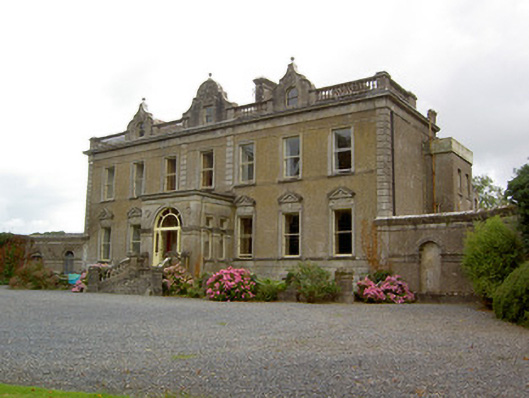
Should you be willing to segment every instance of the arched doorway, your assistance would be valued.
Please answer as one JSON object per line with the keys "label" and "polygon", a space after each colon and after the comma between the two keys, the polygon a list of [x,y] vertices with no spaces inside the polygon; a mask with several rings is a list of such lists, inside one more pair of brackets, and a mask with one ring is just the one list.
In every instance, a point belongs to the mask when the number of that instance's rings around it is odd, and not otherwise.
{"label": "arched doorway", "polygon": [[429,241],[420,246],[420,293],[439,293],[441,289],[441,249],[436,243]]}
{"label": "arched doorway", "polygon": [[177,254],[181,254],[181,221],[180,214],[176,209],[170,208],[166,208],[159,213],[155,220],[153,242],[154,240],[153,257],[153,265],[156,266],[162,262],[169,251]]}
{"label": "arched doorway", "polygon": [[64,255],[64,274],[68,274],[73,273],[74,269],[74,253],[71,251],[67,251]]}

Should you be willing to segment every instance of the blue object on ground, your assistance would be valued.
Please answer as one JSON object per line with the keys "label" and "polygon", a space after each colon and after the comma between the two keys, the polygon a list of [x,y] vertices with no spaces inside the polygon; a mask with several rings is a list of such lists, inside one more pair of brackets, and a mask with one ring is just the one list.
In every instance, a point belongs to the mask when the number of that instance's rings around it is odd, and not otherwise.
{"label": "blue object on ground", "polygon": [[79,274],[74,273],[70,273],[69,275],[68,273],[68,283],[70,284],[74,284],[79,280],[81,275]]}

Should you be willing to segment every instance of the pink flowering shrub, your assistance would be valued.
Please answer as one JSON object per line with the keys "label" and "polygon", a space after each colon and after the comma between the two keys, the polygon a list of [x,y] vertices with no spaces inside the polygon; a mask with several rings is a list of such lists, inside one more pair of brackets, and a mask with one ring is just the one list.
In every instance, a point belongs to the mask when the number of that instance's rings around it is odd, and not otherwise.
{"label": "pink flowering shrub", "polygon": [[79,293],[86,291],[87,285],[87,271],[83,271],[80,276],[80,277],[76,282],[71,290],[72,292]]}
{"label": "pink flowering shrub", "polygon": [[[71,290],[73,292],[80,293],[86,291],[87,287],[88,279],[88,271],[84,270],[81,274],[80,278],[76,282]],[[107,263],[98,263],[94,264],[88,265],[88,269],[95,268],[99,271],[100,275],[109,270],[111,266]]]}
{"label": "pink flowering shrub", "polygon": [[179,264],[175,264],[177,265],[170,266],[164,269],[163,274],[163,288],[164,294],[169,295],[187,295],[194,284],[193,278],[189,272],[184,267]]}
{"label": "pink flowering shrub", "polygon": [[403,281],[399,275],[388,275],[386,279],[377,283],[373,282],[370,278],[370,276],[366,276],[363,280],[358,281],[358,297],[364,301],[374,303],[395,303],[399,304],[412,302],[416,299],[414,293],[410,291],[407,283]]}
{"label": "pink flowering shrub", "polygon": [[245,301],[255,297],[256,288],[256,284],[252,276],[248,270],[242,268],[240,269],[236,269],[230,266],[226,269],[223,269],[211,276],[206,283],[206,297],[211,300],[222,301]]}

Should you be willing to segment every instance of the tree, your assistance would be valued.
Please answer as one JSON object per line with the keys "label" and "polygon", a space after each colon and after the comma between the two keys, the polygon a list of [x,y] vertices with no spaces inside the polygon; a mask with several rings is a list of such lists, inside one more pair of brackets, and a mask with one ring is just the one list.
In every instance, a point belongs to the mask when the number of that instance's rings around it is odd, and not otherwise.
{"label": "tree", "polygon": [[498,215],[483,222],[477,222],[473,231],[469,231],[466,236],[462,263],[463,269],[473,284],[474,291],[478,296],[482,297],[487,305],[491,305],[494,292],[507,276],[523,262],[523,247],[518,233],[503,222]]}
{"label": "tree", "polygon": [[472,182],[474,188],[478,195],[478,207],[487,209],[501,206],[507,204],[507,201],[505,199],[502,188],[493,184],[493,180],[489,176],[484,175],[473,177]]}
{"label": "tree", "polygon": [[505,192],[505,198],[517,207],[519,216],[519,227],[526,250],[529,252],[529,164],[525,164],[519,169],[515,170],[516,176],[508,182],[507,190]]}

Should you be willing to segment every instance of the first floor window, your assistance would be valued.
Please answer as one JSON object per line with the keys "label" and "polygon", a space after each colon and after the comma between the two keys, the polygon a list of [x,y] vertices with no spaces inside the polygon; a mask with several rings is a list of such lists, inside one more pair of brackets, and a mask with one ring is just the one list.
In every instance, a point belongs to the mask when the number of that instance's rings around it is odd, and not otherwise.
{"label": "first floor window", "polygon": [[333,167],[334,173],[341,173],[348,172],[352,170],[352,137],[351,130],[348,128],[344,129],[333,130],[333,144],[334,158]]}
{"label": "first floor window", "polygon": [[240,165],[239,182],[244,183],[253,182],[254,178],[254,146],[253,142],[248,144],[240,145],[239,148],[239,161]]}
{"label": "first floor window", "polygon": [[201,152],[201,188],[212,188],[214,181],[214,155],[212,149],[211,151]]}
{"label": "first floor window", "polygon": [[164,187],[164,191],[173,191],[177,189],[177,161],[176,157],[169,157],[165,159],[165,172]]}
{"label": "first floor window", "polygon": [[100,255],[100,260],[103,261],[110,261],[111,257],[111,228],[102,228],[101,232]]}
{"label": "first floor window", "polygon": [[283,214],[283,221],[284,222],[283,229],[283,250],[284,256],[300,256],[300,220],[299,213],[292,213],[290,214]]}
{"label": "first floor window", "polygon": [[138,197],[143,194],[144,184],[144,163],[142,162],[137,162],[133,164],[133,183],[132,196],[134,197]]}
{"label": "first floor window", "polygon": [[286,178],[295,178],[300,176],[301,166],[301,154],[300,139],[299,135],[294,137],[283,138],[283,176]]}
{"label": "first floor window", "polygon": [[131,228],[131,237],[130,248],[133,253],[138,254],[140,253],[141,247],[141,226],[139,225],[132,225]]}
{"label": "first floor window", "polygon": [[253,254],[253,216],[240,216],[238,220],[238,251],[239,257],[244,258],[251,258]]}
{"label": "first floor window", "polygon": [[334,210],[334,249],[335,255],[353,255],[353,230],[352,209],[341,209],[339,210]]}
{"label": "first floor window", "polygon": [[115,172],[115,168],[116,167],[113,166],[105,168],[104,173],[103,196],[103,200],[110,200],[114,198],[114,188]]}

